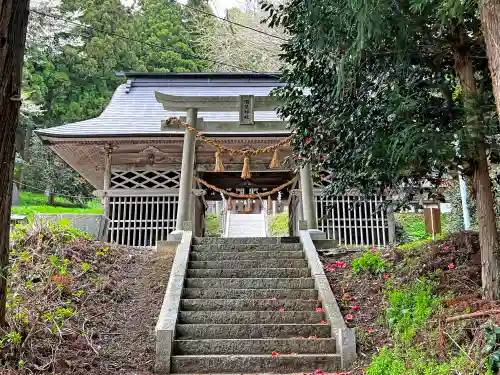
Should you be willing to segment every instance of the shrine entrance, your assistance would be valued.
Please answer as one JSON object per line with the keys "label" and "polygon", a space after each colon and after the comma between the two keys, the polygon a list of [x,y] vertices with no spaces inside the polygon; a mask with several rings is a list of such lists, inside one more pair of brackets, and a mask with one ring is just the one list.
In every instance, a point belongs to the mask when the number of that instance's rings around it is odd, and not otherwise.
{"label": "shrine entrance", "polygon": [[[208,201],[215,201],[223,221],[240,214],[246,227],[257,226],[257,214],[265,221],[270,212],[275,212],[278,204],[288,208],[289,236],[298,235],[299,223],[310,231],[347,245],[370,244],[384,245],[394,237],[390,216],[378,209],[383,197],[371,197],[367,200],[353,191],[345,196],[323,199],[320,194],[329,180],[313,181],[309,164],[297,166],[290,145],[290,131],[275,112],[280,102],[269,94],[273,89],[283,84],[277,75],[242,73],[125,73],[127,82],[118,87],[109,104],[100,116],[76,123],[36,130],[43,142],[96,188],[95,195],[101,198],[104,210],[102,221],[103,240],[125,245],[150,247],[168,239],[179,239],[185,224],[191,228],[196,236],[203,236]],[[229,236],[227,228],[220,235]]]}

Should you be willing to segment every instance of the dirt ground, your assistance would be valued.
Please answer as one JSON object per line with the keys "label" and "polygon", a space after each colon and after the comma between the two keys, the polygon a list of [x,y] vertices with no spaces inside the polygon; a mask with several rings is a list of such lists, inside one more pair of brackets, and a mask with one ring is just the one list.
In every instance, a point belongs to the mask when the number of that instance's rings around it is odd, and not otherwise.
{"label": "dirt ground", "polygon": [[[91,304],[87,311],[87,315],[95,317],[90,326],[91,337],[84,338],[80,336],[74,346],[74,355],[66,360],[72,362],[72,366],[60,374],[114,375],[123,374],[149,375],[153,373],[155,346],[154,330],[164,296],[173,259],[173,254],[159,254],[155,251],[123,248],[124,254],[120,256],[107,281],[107,295]],[[91,340],[91,348],[86,339]]]}
{"label": "dirt ground", "polygon": [[[442,296],[451,296],[443,300],[444,315],[450,316],[472,311],[500,308],[498,301],[486,301],[481,299],[481,267],[478,236],[473,232],[462,232],[440,241],[433,242],[416,249],[391,249],[381,250],[382,256],[390,265],[390,271],[383,277],[366,274],[355,275],[352,271],[351,262],[360,255],[360,249],[342,249],[337,255],[320,257],[331,286],[348,326],[356,328],[357,332],[358,360],[348,371],[349,375],[362,375],[370,362],[370,358],[385,346],[391,347],[391,336],[385,322],[384,313],[388,306],[384,301],[384,285],[389,282],[395,285],[400,285],[430,274],[438,275],[437,292]],[[478,327],[485,319],[481,318],[476,321],[470,319],[469,326]],[[446,316],[435,316],[436,321]]]}

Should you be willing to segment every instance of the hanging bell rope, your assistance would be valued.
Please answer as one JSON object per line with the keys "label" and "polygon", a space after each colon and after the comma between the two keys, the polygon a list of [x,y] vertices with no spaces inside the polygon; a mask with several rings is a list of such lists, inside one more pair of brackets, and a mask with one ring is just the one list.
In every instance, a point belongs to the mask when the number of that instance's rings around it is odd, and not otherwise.
{"label": "hanging bell rope", "polygon": [[283,184],[274,188],[270,191],[262,193],[241,194],[230,192],[224,189],[215,186],[202,179],[197,176],[193,177],[200,183],[210,189],[229,197],[228,200],[228,208],[230,204],[231,198],[242,199],[248,199],[265,198],[274,194],[280,191],[295,182],[298,178],[297,176]]}

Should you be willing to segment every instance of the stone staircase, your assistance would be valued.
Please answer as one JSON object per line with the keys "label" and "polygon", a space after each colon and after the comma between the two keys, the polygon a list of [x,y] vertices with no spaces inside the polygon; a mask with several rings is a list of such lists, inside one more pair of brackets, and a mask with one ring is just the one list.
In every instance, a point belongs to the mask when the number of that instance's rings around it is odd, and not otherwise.
{"label": "stone staircase", "polygon": [[310,270],[300,243],[279,243],[277,238],[194,238],[192,246],[178,314],[170,364],[170,373],[210,374],[225,373],[310,373],[318,368],[326,372],[340,371],[341,361],[331,327],[326,321]]}
{"label": "stone staircase", "polygon": [[230,214],[228,217],[228,226],[227,237],[266,237],[266,224],[265,219],[263,214]]}

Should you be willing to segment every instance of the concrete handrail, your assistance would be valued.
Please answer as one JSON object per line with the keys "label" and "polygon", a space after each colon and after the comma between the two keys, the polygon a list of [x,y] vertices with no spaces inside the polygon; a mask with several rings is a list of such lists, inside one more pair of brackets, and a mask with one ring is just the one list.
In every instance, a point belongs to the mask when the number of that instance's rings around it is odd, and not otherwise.
{"label": "concrete handrail", "polygon": [[311,276],[313,277],[318,294],[319,299],[321,300],[326,318],[330,325],[332,337],[336,337],[337,351],[341,357],[342,368],[347,369],[353,363],[356,358],[356,349],[355,330],[347,327],[329,283],[320,260],[314,243],[308,230],[300,230],[299,235],[311,272]]}
{"label": "concrete handrail", "polygon": [[169,246],[176,246],[176,251],[165,295],[155,330],[156,338],[156,348],[155,371],[162,373],[170,373],[170,360],[172,352],[172,347],[175,334],[175,329],[182,293],[189,258],[189,254],[193,235],[193,232],[184,230],[182,236],[180,243],[164,242],[158,244],[158,251],[168,251]]}
{"label": "concrete handrail", "polygon": [[224,232],[223,237],[228,237],[230,221],[230,217],[231,213],[232,212],[228,211],[226,213],[225,225],[224,228]]}

